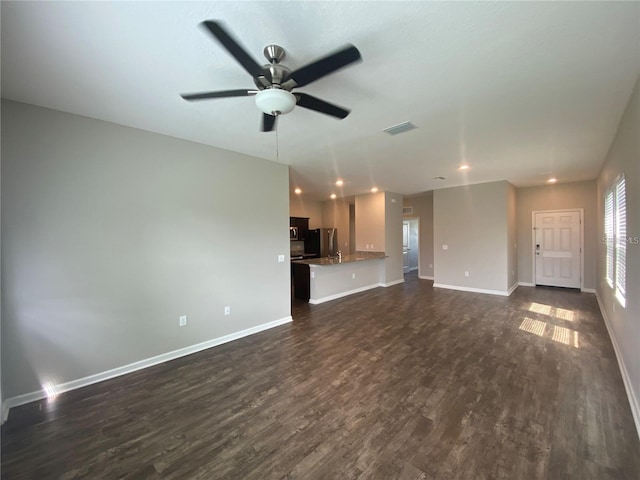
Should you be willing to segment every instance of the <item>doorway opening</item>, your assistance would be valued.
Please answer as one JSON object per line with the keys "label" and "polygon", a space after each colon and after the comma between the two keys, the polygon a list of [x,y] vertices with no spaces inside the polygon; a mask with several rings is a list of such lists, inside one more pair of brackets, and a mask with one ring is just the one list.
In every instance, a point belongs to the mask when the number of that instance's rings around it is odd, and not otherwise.
{"label": "doorway opening", "polygon": [[403,220],[403,270],[404,274],[414,271],[418,271],[419,276],[419,218],[404,218]]}

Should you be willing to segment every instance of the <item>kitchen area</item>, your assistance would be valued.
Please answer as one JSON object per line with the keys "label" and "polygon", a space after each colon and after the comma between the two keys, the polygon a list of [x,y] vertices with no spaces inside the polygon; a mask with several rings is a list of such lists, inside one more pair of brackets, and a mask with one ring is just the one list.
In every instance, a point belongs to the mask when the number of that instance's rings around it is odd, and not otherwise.
{"label": "kitchen area", "polygon": [[336,227],[309,229],[309,217],[290,217],[289,235],[290,240],[291,276],[292,296],[312,304],[316,304],[380,286],[381,273],[386,255],[382,252],[369,251],[349,253],[340,251],[339,232]]}

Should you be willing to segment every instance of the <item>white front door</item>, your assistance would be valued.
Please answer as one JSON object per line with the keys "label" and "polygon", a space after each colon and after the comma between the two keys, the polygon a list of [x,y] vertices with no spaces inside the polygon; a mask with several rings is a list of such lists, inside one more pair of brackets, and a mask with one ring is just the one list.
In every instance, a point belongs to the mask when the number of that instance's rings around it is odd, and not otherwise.
{"label": "white front door", "polygon": [[535,281],[536,285],[542,285],[575,288],[581,288],[581,211],[570,211],[534,212],[534,229]]}

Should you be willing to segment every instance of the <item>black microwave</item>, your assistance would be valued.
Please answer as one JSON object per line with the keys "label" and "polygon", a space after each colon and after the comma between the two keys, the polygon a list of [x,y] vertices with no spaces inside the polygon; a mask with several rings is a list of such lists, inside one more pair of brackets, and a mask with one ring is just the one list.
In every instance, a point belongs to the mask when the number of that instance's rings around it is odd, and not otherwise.
{"label": "black microwave", "polygon": [[290,226],[290,240],[295,241],[293,240],[298,240],[299,236],[298,238],[299,233],[298,231],[298,227],[292,226]]}

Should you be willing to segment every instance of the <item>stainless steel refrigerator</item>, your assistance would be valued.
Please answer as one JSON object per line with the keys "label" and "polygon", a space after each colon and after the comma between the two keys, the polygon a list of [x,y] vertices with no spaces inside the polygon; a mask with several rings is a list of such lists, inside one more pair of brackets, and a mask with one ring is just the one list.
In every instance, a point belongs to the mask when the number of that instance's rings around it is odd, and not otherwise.
{"label": "stainless steel refrigerator", "polygon": [[320,257],[336,257],[339,249],[337,229],[335,228],[321,228],[319,229],[313,229],[309,230],[305,242],[305,253],[315,254]]}

